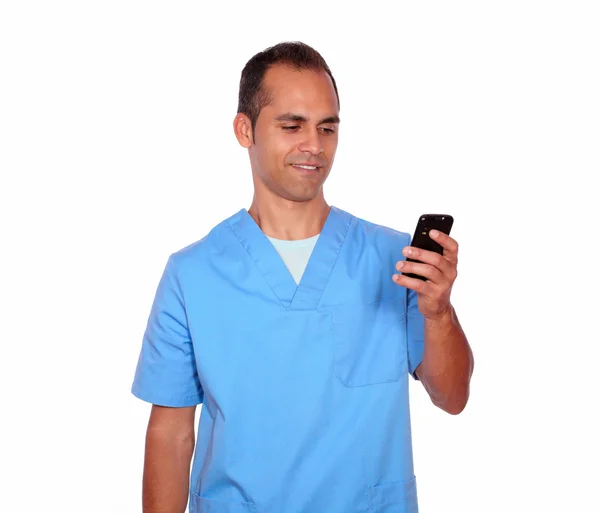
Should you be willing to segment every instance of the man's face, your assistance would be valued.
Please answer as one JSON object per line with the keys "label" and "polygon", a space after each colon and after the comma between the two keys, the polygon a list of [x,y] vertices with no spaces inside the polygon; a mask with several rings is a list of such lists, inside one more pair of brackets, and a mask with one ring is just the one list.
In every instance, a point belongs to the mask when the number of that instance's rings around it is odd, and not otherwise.
{"label": "man's face", "polygon": [[337,97],[331,80],[327,73],[308,70],[297,71],[289,67],[278,65],[269,69],[264,78],[264,86],[271,96],[272,103],[262,108],[258,117],[254,133],[254,143],[249,149],[255,185],[288,200],[299,202],[309,201],[322,194],[322,187],[333,164],[338,141],[339,113]]}

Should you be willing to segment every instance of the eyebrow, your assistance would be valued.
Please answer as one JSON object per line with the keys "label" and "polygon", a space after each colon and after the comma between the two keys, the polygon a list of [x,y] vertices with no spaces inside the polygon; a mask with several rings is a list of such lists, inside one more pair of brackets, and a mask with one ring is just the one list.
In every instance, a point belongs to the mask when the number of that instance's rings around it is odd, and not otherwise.
{"label": "eyebrow", "polygon": [[[279,116],[274,120],[279,121],[307,122],[309,120],[304,116],[300,115],[291,113],[286,113]],[[327,123],[335,124],[339,124],[340,120],[339,116],[335,115],[336,116],[330,116],[325,118],[321,120],[318,124]]]}

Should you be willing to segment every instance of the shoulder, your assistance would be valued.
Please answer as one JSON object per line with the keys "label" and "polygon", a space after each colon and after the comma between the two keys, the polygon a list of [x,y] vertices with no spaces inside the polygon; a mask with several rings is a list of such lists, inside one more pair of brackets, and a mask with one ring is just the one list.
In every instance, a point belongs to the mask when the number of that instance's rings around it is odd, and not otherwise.
{"label": "shoulder", "polygon": [[412,237],[409,233],[384,225],[375,223],[356,216],[352,216],[354,228],[353,231],[356,238],[366,243],[391,245],[395,247],[408,245]]}
{"label": "shoulder", "polygon": [[191,243],[186,246],[176,250],[170,254],[169,261],[174,268],[178,270],[185,270],[191,268],[198,268],[212,260],[216,256],[223,253],[227,248],[230,243],[231,231],[229,223],[240,214],[237,213],[214,226],[204,237]]}

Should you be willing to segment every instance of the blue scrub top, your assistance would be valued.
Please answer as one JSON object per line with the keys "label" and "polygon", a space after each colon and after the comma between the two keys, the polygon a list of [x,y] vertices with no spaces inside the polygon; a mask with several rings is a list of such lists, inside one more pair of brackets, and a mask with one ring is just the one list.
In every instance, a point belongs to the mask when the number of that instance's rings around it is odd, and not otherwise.
{"label": "blue scrub top", "polygon": [[331,210],[298,287],[273,245],[245,209],[216,226],[205,238],[170,255],[156,293],[143,340],[131,393],[141,399],[162,406],[183,407],[202,404],[190,484],[189,513],[417,513],[418,507],[412,455],[408,379],[423,358],[424,319],[418,310],[416,293],[392,282],[396,262],[403,259],[402,248],[410,243],[410,235],[364,221],[334,206]]}

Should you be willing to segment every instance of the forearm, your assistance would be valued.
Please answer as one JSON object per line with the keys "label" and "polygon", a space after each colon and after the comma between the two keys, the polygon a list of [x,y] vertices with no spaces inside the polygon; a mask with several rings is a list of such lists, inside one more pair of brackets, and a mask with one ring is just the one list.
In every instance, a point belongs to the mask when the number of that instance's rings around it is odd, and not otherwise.
{"label": "forearm", "polygon": [[146,437],[146,447],[143,480],[143,513],[184,513],[187,505],[189,489],[189,479],[190,465],[194,447],[194,432],[181,436],[174,435],[167,430],[149,428]]}
{"label": "forearm", "polygon": [[450,307],[449,311],[436,320],[425,318],[425,335],[423,360],[418,371],[418,376],[430,396],[433,403],[448,413],[457,414],[463,410],[468,400],[469,394],[469,386],[474,364],[472,352],[466,337],[456,315],[454,308]]}

